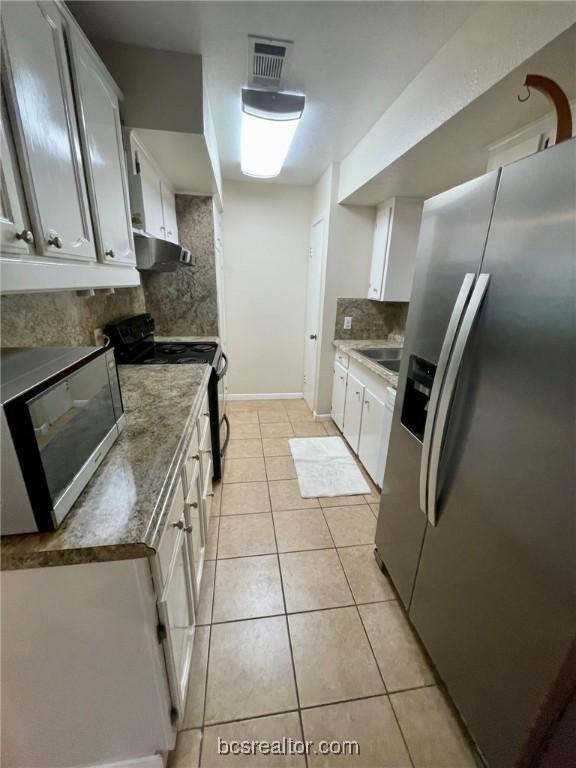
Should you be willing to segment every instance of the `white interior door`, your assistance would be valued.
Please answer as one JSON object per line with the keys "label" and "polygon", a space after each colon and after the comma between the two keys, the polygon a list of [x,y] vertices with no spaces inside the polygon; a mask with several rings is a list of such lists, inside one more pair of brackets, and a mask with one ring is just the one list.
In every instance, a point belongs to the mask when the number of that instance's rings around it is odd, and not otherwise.
{"label": "white interior door", "polygon": [[322,260],[324,237],[324,220],[322,219],[312,225],[308,258],[307,296],[306,319],[304,383],[303,387],[305,400],[310,408],[314,410],[315,404],[317,369],[317,359],[319,351],[321,288]]}

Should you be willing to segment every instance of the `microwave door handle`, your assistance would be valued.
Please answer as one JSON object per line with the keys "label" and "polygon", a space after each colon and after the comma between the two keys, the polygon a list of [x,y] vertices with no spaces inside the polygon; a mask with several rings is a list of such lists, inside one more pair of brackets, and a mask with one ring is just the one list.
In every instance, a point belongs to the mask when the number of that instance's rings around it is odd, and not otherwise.
{"label": "microwave door handle", "polygon": [[228,367],[228,359],[224,352],[222,352],[221,359],[223,360],[224,364],[222,368],[217,371],[217,379],[220,380],[223,378],[227,371]]}
{"label": "microwave door handle", "polygon": [[469,302],[457,337],[449,364],[437,411],[436,423],[430,455],[428,495],[428,520],[434,527],[437,523],[437,505],[438,477],[442,448],[454,392],[463,357],[470,335],[484,298],[490,278],[489,273],[481,273],[478,278],[472,295]]}
{"label": "microwave door handle", "polygon": [[466,308],[467,302],[474,286],[475,273],[466,273],[464,277],[452,311],[440,353],[429,401],[422,448],[419,486],[420,504],[421,511],[428,517],[428,495],[430,454],[435,428],[436,415],[441,392],[450,356],[462,317]]}

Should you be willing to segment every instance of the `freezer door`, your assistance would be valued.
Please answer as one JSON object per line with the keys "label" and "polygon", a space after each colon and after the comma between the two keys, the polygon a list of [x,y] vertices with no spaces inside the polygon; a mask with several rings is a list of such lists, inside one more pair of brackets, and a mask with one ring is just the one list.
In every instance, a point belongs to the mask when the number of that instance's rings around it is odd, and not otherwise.
{"label": "freezer door", "polygon": [[576,143],[573,139],[503,169],[482,269],[490,277],[462,358],[440,459],[437,489],[437,526],[427,530],[409,614],[454,701],[491,768],[518,766],[535,722],[545,727],[547,699],[576,634],[575,448],[576,338],[575,317],[576,219]]}
{"label": "freezer door", "polygon": [[426,525],[426,517],[420,506],[420,477],[423,439],[427,417],[427,407],[443,343],[466,276],[470,274],[469,290],[473,287],[475,276],[479,269],[485,245],[500,172],[495,171],[426,201],[421,227],[414,285],[407,323],[406,335],[376,535],[378,555],[392,579],[405,605],[409,603]]}

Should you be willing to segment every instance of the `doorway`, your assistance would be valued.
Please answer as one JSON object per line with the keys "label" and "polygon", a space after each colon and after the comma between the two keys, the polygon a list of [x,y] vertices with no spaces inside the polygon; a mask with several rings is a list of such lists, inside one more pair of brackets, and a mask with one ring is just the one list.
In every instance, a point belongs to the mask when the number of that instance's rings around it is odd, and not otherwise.
{"label": "doorway", "polygon": [[304,397],[310,409],[314,412],[315,408],[316,389],[317,381],[318,357],[320,346],[320,313],[322,288],[321,284],[324,237],[324,219],[318,219],[311,228],[310,242],[308,254],[307,295],[306,303],[305,348],[304,378],[303,389]]}

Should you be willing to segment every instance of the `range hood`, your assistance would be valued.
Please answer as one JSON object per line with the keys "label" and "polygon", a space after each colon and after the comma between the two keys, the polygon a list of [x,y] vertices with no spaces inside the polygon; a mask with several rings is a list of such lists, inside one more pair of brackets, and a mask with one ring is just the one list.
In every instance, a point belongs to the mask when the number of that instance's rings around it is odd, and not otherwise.
{"label": "range hood", "polygon": [[136,269],[146,271],[169,272],[174,271],[182,267],[195,266],[196,260],[189,251],[176,243],[149,235],[143,232],[134,232],[134,239],[136,255]]}

